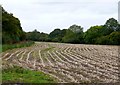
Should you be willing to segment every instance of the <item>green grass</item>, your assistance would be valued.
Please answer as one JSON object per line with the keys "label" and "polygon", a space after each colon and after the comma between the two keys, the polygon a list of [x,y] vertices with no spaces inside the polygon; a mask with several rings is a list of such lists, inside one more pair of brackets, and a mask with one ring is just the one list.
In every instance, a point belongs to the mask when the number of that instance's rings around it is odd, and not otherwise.
{"label": "green grass", "polygon": [[48,75],[42,72],[29,70],[27,69],[21,68],[23,67],[14,66],[14,68],[12,68],[4,69],[2,73],[2,82],[5,83],[56,83],[56,79],[51,77],[51,76]]}
{"label": "green grass", "polygon": [[22,42],[14,44],[3,44],[2,47],[2,52],[3,52],[10,49],[18,48],[31,46],[31,45],[35,43],[32,41],[25,41],[23,42]]}

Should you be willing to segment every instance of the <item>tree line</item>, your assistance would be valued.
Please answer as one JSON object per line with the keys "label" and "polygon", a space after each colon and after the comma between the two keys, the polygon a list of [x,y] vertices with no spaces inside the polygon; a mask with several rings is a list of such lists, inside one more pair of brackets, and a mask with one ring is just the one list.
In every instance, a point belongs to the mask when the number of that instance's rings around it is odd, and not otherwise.
{"label": "tree line", "polygon": [[120,25],[116,19],[112,18],[108,19],[104,25],[102,25],[98,26],[98,25],[90,27],[86,32],[83,32],[83,27],[80,26],[75,24],[66,29],[62,29],[62,30],[59,28],[54,29],[53,31],[48,34],[46,33],[40,32],[35,29],[34,31],[30,32],[24,32],[21,26],[20,21],[19,19],[13,16],[13,14],[6,12],[2,7],[2,43],[5,44],[13,44],[21,41],[28,40],[36,41],[49,42],[56,42],[65,43],[82,44],[93,44],[110,45],[120,45]]}
{"label": "tree line", "polygon": [[54,42],[66,43],[81,44],[94,44],[109,45],[120,45],[120,25],[116,19],[112,18],[108,19],[104,25],[97,26],[93,26],[89,28],[86,32],[83,32],[83,27],[77,25],[73,25],[71,26],[67,29],[62,29],[62,30],[58,28],[53,30],[51,33],[47,34],[48,33],[42,33],[44,32],[40,33],[39,31],[35,30],[32,32],[30,32],[26,33],[26,39],[28,40],[39,41]]}

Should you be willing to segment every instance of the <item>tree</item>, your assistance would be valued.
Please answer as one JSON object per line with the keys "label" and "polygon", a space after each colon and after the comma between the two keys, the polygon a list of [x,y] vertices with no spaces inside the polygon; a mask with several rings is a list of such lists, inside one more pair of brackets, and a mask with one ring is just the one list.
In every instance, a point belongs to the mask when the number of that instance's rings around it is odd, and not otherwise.
{"label": "tree", "polygon": [[116,31],[120,30],[120,26],[118,22],[116,22],[118,21],[113,18],[109,18],[111,19],[107,20],[104,26],[103,33],[104,35],[108,35],[115,31]]}
{"label": "tree", "polygon": [[102,32],[103,26],[102,25],[100,26],[94,26],[87,30],[84,34],[84,39],[85,43],[91,44],[95,44],[97,37],[98,37],[102,36]]}
{"label": "tree", "polygon": [[62,39],[66,33],[66,29],[61,30],[57,28],[58,29],[56,29],[49,34],[49,39],[50,37],[51,41],[56,42],[62,42]]}
{"label": "tree", "polygon": [[116,45],[120,45],[120,32],[112,32],[109,36],[110,41],[111,43],[110,44]]}
{"label": "tree", "polygon": [[49,41],[48,36],[48,34],[47,33],[43,33],[43,32],[39,34],[39,41]]}
{"label": "tree", "polygon": [[2,36],[3,34],[2,38],[2,42],[3,44],[6,43],[15,43],[25,39],[25,37],[23,37],[25,34],[25,32],[23,32],[20,22],[20,20],[18,18],[14,17],[12,13],[9,13],[4,10],[2,6]]}
{"label": "tree", "polygon": [[75,43],[76,41],[75,37],[76,37],[75,33],[69,29],[65,32],[67,33],[65,35],[62,39],[62,41],[65,43]]}
{"label": "tree", "polygon": [[26,38],[27,40],[38,41],[49,41],[48,38],[48,34],[46,33],[41,32],[43,33],[41,33],[35,29],[34,31],[26,33]]}
{"label": "tree", "polygon": [[109,35],[105,36],[102,36],[97,38],[96,40],[96,44],[107,45],[109,45],[110,44]]}
{"label": "tree", "polygon": [[75,33],[83,33],[83,28],[81,26],[75,25],[73,25],[68,28],[69,29]]}
{"label": "tree", "polygon": [[83,43],[84,41],[83,36],[84,32],[83,34],[83,28],[81,26],[75,25],[71,25],[73,26],[70,26],[67,30],[65,35],[62,40],[63,42],[70,43]]}

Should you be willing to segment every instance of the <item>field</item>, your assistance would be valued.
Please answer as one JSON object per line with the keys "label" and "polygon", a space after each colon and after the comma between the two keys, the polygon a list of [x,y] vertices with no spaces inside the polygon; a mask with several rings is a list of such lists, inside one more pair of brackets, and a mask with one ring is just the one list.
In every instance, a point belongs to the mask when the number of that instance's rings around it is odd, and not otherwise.
{"label": "field", "polygon": [[38,42],[35,43],[35,44],[30,47],[20,48],[18,48],[11,50],[6,51],[2,53],[3,67],[3,69],[5,69],[14,65],[29,69],[37,71],[40,71],[50,75],[58,80],[58,82],[71,82],[78,83],[76,82],[83,83],[90,83],[97,82],[97,83],[101,82],[106,83],[116,82],[119,80],[118,73],[119,75],[118,65],[119,61],[117,60],[119,59],[118,54],[118,50],[119,46],[115,46],[99,45],[92,45],[76,44],[72,44],[56,43]]}

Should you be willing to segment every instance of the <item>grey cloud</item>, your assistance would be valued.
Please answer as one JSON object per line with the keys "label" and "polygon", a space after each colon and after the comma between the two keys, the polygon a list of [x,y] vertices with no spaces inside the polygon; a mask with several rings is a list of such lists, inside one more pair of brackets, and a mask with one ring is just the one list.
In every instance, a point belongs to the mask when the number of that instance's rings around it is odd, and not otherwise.
{"label": "grey cloud", "polygon": [[[48,33],[52,31],[53,29],[58,28],[67,28],[71,25],[73,24],[77,24],[83,26],[86,31],[91,25],[99,25],[104,24],[107,19],[113,17],[117,19],[117,0],[88,0],[66,0],[18,0],[18,2],[15,0],[5,0],[7,1],[2,0],[2,3],[3,5],[7,11],[12,13],[17,17],[20,19],[23,29],[24,30],[28,32],[29,31],[33,31],[31,30],[38,29],[41,33],[42,31]],[[14,3],[12,2],[15,1]]]}

